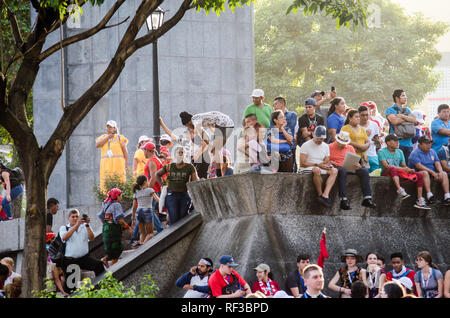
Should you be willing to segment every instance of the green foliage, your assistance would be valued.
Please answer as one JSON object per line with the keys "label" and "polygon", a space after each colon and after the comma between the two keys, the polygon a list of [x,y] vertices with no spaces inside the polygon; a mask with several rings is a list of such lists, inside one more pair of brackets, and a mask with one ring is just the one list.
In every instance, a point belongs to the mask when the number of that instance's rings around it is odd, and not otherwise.
{"label": "green foliage", "polygon": [[96,198],[99,202],[104,202],[107,196],[107,191],[112,190],[110,189],[117,188],[122,190],[122,203],[131,203],[133,200],[133,187],[135,180],[131,172],[127,172],[126,180],[124,183],[120,175],[116,174],[116,173],[106,176],[105,181],[105,188],[108,190],[105,192],[102,190],[99,184],[95,184],[93,190],[95,194]]}
{"label": "green foliage", "polygon": [[335,86],[339,96],[343,96],[350,107],[357,107],[361,102],[371,100],[376,102],[381,113],[393,104],[392,93],[394,89],[401,88],[406,89],[411,106],[421,103],[427,94],[435,90],[439,81],[439,75],[434,69],[441,57],[434,45],[448,29],[448,24],[427,21],[423,16],[407,16],[399,6],[387,0],[378,0],[374,2],[381,7],[382,24],[380,28],[359,28],[355,30],[344,28],[337,30],[334,22],[324,13],[318,13],[313,16],[287,15],[283,13],[293,0],[266,0],[255,2],[255,78],[257,87],[264,88],[267,103],[280,94],[287,96],[288,107],[293,110],[304,105],[304,100],[310,96],[314,90],[330,90],[331,86]]}
{"label": "green foliage", "polygon": [[[92,284],[90,278],[83,279],[80,285],[80,288],[76,289],[70,298],[155,298],[155,297],[159,290],[154,281],[152,280],[151,275],[145,275],[141,281],[139,290],[136,290],[136,286],[132,286],[127,288],[113,276],[111,272],[106,272],[103,280],[100,281],[97,287]],[[38,292],[34,291],[32,296],[39,298],[58,298],[62,297],[53,291],[53,284],[51,280],[46,280],[46,288],[43,290]]]}
{"label": "green foliage", "polygon": [[[82,10],[80,6],[79,5],[79,1],[77,0],[68,1],[60,0],[45,0],[40,3],[41,7],[49,8],[47,7],[53,8],[53,9],[58,11],[60,16],[60,19],[63,20],[65,15],[68,13],[69,15],[77,11],[81,14],[82,14]],[[89,0],[89,1],[92,5],[96,5],[101,6],[104,2],[104,0]],[[75,5],[76,6],[70,9],[69,9],[71,4]]]}

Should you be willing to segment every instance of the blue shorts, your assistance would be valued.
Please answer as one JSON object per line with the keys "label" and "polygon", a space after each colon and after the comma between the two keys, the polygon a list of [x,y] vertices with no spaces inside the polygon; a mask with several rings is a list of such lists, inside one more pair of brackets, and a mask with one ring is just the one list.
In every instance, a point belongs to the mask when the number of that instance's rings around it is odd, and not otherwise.
{"label": "blue shorts", "polygon": [[153,216],[152,209],[150,208],[145,209],[143,208],[138,208],[137,211],[137,219],[139,222],[140,223],[145,224],[143,223],[148,224],[153,223]]}

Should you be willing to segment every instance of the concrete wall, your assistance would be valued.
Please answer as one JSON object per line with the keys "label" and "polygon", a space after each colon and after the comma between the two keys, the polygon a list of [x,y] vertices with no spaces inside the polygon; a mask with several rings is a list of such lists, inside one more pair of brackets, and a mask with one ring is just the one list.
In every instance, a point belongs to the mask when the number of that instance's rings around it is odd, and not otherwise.
{"label": "concrete wall", "polygon": [[[229,9],[218,18],[214,13],[208,14],[192,10],[171,30],[158,41],[161,115],[170,128],[180,127],[179,113],[184,110],[194,113],[217,109],[228,114],[238,123],[246,105],[251,103],[250,93],[254,86],[253,7],[238,8],[233,14]],[[102,98],[74,132],[50,179],[47,196],[58,198],[62,206],[81,206],[95,204],[95,199],[92,190],[94,184],[99,182],[99,166],[100,150],[95,149],[95,138],[104,133],[106,121],[112,119],[117,121],[121,133],[129,139],[130,167],[139,135],[152,135],[152,44],[135,53],[128,61],[119,79],[108,93]],[[121,36],[128,26],[128,22],[117,27],[104,30],[91,38],[65,48],[66,98],[68,103],[73,102],[98,79],[116,50]],[[61,116],[60,97],[60,62],[58,51],[42,63],[34,88],[34,128],[39,142],[44,145]],[[83,8],[84,13],[81,19],[81,29],[70,29],[65,27],[65,37],[79,33],[96,24],[107,11],[111,3],[106,1],[104,5],[93,8],[87,3]],[[110,24],[118,23],[134,13],[140,2],[136,0],[127,0],[112,19]],[[167,11],[167,20],[176,12],[181,0],[164,1],[162,8]],[[46,48],[59,40],[59,30],[50,35]],[[140,31],[139,37],[147,32],[145,25]]]}

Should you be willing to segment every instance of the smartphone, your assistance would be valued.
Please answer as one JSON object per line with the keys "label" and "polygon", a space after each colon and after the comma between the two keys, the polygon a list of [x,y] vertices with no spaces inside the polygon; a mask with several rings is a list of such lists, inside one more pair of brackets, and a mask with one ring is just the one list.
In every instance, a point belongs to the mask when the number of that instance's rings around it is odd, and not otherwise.
{"label": "smartphone", "polygon": [[88,215],[87,214],[84,214],[83,213],[82,218],[86,223]]}

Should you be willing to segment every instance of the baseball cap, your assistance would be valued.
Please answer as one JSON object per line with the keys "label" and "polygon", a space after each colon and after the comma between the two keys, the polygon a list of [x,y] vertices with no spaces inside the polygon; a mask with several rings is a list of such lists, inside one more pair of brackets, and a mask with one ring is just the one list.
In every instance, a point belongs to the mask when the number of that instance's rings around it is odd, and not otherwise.
{"label": "baseball cap", "polygon": [[270,267],[266,264],[260,264],[255,268],[254,269],[255,271],[262,272],[270,272]]}
{"label": "baseball cap", "polygon": [[315,90],[311,96],[311,98],[313,98],[318,95],[321,94],[323,96],[325,96],[325,92],[323,91],[316,90],[316,92]]}
{"label": "baseball cap", "polygon": [[314,131],[314,136],[317,138],[326,138],[327,136],[327,134],[325,126],[317,126]]}
{"label": "baseball cap", "polygon": [[397,281],[403,285],[403,286],[409,290],[412,290],[413,286],[411,279],[407,277],[403,277],[397,280]]}
{"label": "baseball cap", "polygon": [[151,140],[152,140],[152,139],[145,135],[143,135],[139,137],[138,142],[139,143],[143,142],[141,141]]}
{"label": "baseball cap", "polygon": [[164,140],[168,141],[173,142],[171,137],[167,134],[162,134],[164,135],[161,135],[160,139],[161,141]]}
{"label": "baseball cap", "polygon": [[412,113],[415,117],[417,121],[419,124],[423,124],[425,123],[424,116],[425,115],[423,111],[418,110],[414,110]]}
{"label": "baseball cap", "polygon": [[116,128],[117,128],[117,124],[116,121],[112,120],[110,120],[105,124],[110,126]]}
{"label": "baseball cap", "polygon": [[149,150],[150,151],[155,149],[155,144],[151,143],[153,142],[150,142],[146,143],[143,147],[139,148],[142,149]]}
{"label": "baseball cap", "polygon": [[219,260],[220,264],[234,267],[240,265],[235,263],[234,264],[234,260],[232,256],[230,255],[225,255],[221,257],[220,258]]}
{"label": "baseball cap", "polygon": [[419,137],[418,142],[419,144],[426,143],[430,143],[432,142],[430,138],[426,135],[422,135],[424,136]]}
{"label": "baseball cap", "polygon": [[317,106],[317,104],[314,98],[307,98],[305,102],[305,106],[310,106],[308,105]]}
{"label": "baseball cap", "polygon": [[165,146],[161,146],[160,149],[160,153],[163,153],[170,157],[170,153],[166,147]]}
{"label": "baseball cap", "polygon": [[263,97],[264,95],[264,91],[261,89],[254,89],[252,92],[251,98],[252,97]]}

